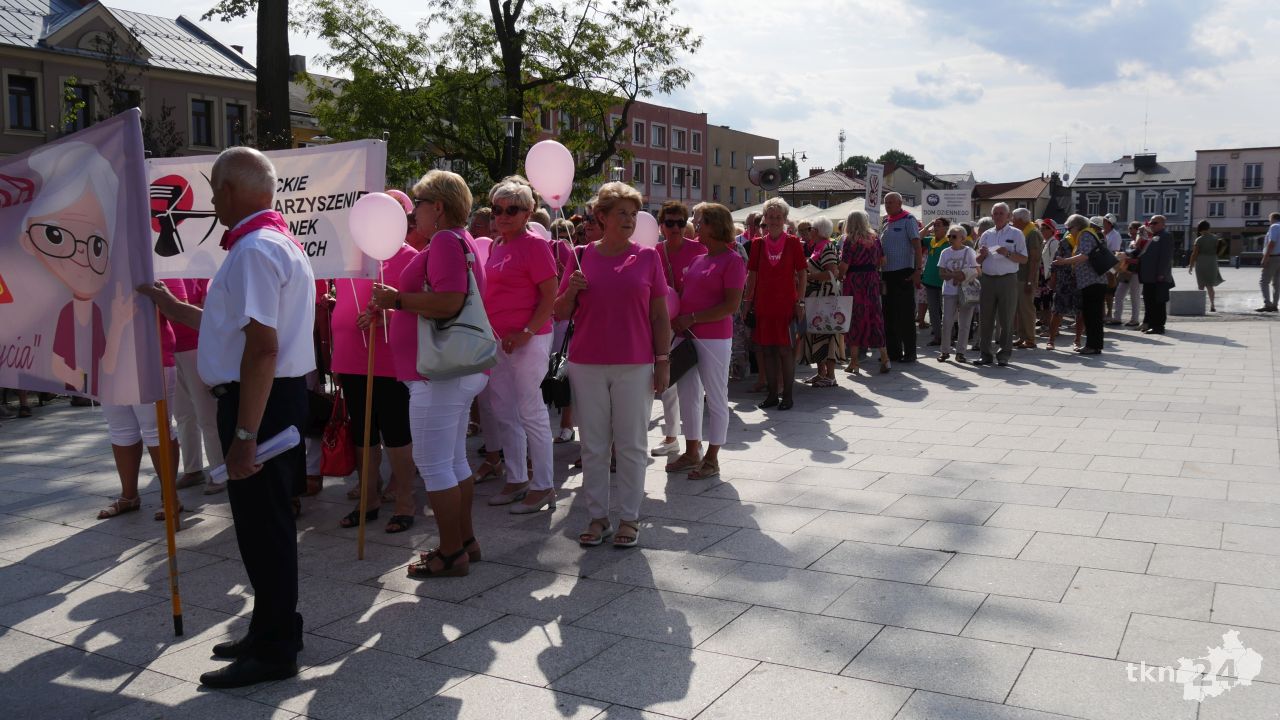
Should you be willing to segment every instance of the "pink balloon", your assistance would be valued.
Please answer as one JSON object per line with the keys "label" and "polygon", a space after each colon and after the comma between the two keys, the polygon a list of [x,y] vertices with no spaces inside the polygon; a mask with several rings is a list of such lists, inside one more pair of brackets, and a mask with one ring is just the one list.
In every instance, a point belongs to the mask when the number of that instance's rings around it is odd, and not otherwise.
{"label": "pink balloon", "polygon": [[554,140],[544,140],[531,147],[526,155],[525,168],[529,181],[551,208],[557,209],[563,207],[569,200],[573,187],[575,168],[574,158],[566,147]]}
{"label": "pink balloon", "polygon": [[667,300],[668,317],[673,319],[679,316],[680,303],[680,299],[678,294],[674,288],[668,287]]}
{"label": "pink balloon", "polygon": [[637,215],[636,224],[631,240],[642,247],[656,247],[660,241],[660,234],[657,222],[653,215],[646,211],[641,210]]}
{"label": "pink balloon", "polygon": [[540,222],[532,221],[526,224],[529,231],[547,241],[551,241],[551,232],[544,226]]}
{"label": "pink balloon", "polygon": [[477,253],[477,261],[481,267],[486,266],[491,252],[492,239],[488,237],[480,237],[478,238],[473,238]]}
{"label": "pink balloon", "polygon": [[397,189],[392,189],[387,191],[387,194],[399,201],[404,210],[406,215],[412,214],[414,210],[414,207],[412,202],[406,193]]}
{"label": "pink balloon", "polygon": [[348,218],[349,228],[356,244],[363,253],[377,261],[384,261],[394,256],[402,246],[408,230],[407,217],[399,201],[385,193],[375,192],[364,195],[352,205]]}

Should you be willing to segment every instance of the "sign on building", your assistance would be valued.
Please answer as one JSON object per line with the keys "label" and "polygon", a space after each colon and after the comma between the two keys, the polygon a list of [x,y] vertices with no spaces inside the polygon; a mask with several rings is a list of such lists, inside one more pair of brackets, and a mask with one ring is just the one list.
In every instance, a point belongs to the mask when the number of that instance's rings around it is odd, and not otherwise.
{"label": "sign on building", "polygon": [[967,189],[924,189],[923,194],[923,202],[921,206],[922,216],[922,221],[926,226],[938,218],[947,218],[952,224],[973,221],[972,212],[971,191]]}

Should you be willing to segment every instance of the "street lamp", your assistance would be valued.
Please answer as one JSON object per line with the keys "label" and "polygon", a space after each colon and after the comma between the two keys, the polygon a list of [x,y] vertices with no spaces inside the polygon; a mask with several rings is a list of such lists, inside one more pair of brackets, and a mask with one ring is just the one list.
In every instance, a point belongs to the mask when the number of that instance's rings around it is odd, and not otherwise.
{"label": "street lamp", "polygon": [[505,174],[509,176],[515,174],[516,160],[515,156],[517,144],[516,134],[517,128],[521,123],[522,119],[516,116],[499,116],[498,120],[505,126],[505,131],[504,168]]}

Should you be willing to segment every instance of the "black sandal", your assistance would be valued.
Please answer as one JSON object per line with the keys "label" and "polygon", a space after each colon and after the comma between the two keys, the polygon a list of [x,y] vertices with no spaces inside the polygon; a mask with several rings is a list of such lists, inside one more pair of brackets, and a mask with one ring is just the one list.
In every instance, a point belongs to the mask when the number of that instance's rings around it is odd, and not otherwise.
{"label": "black sandal", "polygon": [[[339,525],[343,528],[351,528],[359,525],[359,508],[353,510],[341,519]],[[377,520],[380,509],[380,507],[365,511],[365,522]]]}
{"label": "black sandal", "polygon": [[[482,561],[482,554],[475,537],[470,537],[464,541],[463,548],[468,550],[469,561],[473,563]],[[425,561],[439,554],[439,548],[434,548],[428,551],[420,553],[420,560]]]}
{"label": "black sandal", "polygon": [[777,408],[780,411],[784,411],[792,409],[793,405],[793,399],[787,398],[783,399],[778,403]]}
{"label": "black sandal", "polygon": [[[426,579],[436,577],[461,577],[469,574],[469,563],[458,566],[454,564],[468,553],[465,547],[450,555],[436,554],[429,558],[410,564],[407,568],[408,577],[418,579]],[[438,559],[444,564],[440,570],[431,570],[430,565],[431,560]]]}
{"label": "black sandal", "polygon": [[409,530],[414,525],[415,517],[410,515],[393,515],[389,520],[385,530],[386,534],[393,534],[403,532]]}

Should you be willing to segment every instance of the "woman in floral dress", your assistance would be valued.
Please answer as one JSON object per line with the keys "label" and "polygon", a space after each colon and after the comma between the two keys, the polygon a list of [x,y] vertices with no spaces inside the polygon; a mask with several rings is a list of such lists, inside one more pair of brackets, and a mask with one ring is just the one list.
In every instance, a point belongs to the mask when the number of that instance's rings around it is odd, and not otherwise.
{"label": "woman in floral dress", "polygon": [[[1080,348],[1083,323],[1080,316],[1081,296],[1076,280],[1074,268],[1067,266],[1054,266],[1050,282],[1053,293],[1053,312],[1050,322],[1047,349],[1051,350],[1055,349],[1055,342],[1063,317],[1069,315],[1074,318],[1075,346]],[[1076,253],[1077,237],[1069,233],[1061,240],[1056,259],[1068,259]]]}
{"label": "woman in floral dress", "polygon": [[[839,255],[836,242],[831,239],[832,222],[828,219],[821,217],[811,223],[808,252],[808,281],[805,293],[805,298],[811,298],[842,295],[838,271]],[[835,387],[837,383],[834,374],[837,363],[845,361],[844,338],[843,334],[811,334],[805,328],[801,339],[802,359],[815,365],[817,373],[804,382],[815,387]]]}
{"label": "woman in floral dress", "polygon": [[881,373],[890,372],[882,304],[882,284],[880,270],[884,260],[884,252],[880,240],[871,229],[868,215],[862,211],[853,211],[846,221],[847,233],[839,267],[843,279],[843,293],[852,297],[852,313],[849,331],[846,336],[850,360],[846,372],[857,375],[860,350],[865,347],[879,348]]}

